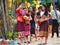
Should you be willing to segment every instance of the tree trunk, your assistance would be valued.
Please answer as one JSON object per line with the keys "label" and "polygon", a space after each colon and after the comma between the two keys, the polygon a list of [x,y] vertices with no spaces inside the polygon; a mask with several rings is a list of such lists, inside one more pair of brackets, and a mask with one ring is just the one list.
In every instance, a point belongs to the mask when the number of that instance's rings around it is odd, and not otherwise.
{"label": "tree trunk", "polygon": [[8,4],[7,6],[8,2],[7,1],[9,0],[5,0],[5,7],[6,15],[7,27],[8,30],[7,31],[11,30],[10,26],[10,22],[8,12]]}
{"label": "tree trunk", "polygon": [[1,0],[1,4],[2,10],[2,17],[3,25],[4,25],[3,29],[5,33],[4,36],[5,36],[7,31],[7,27],[5,15],[4,8],[3,0]]}

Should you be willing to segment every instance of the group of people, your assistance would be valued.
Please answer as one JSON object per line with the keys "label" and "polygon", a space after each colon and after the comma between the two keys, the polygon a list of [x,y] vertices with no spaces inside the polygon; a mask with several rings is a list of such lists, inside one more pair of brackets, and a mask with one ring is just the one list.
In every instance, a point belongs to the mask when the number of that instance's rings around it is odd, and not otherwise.
{"label": "group of people", "polygon": [[[47,43],[48,35],[49,35],[49,31],[52,32],[52,38],[54,35],[54,33],[56,29],[57,37],[59,37],[59,33],[58,28],[59,25],[57,19],[54,9],[51,11],[50,10],[47,6],[43,5],[39,7],[38,8],[38,12],[36,12],[35,8],[31,7],[27,8],[25,8],[23,3],[20,4],[19,5],[19,6],[16,10],[16,14],[17,24],[18,34],[18,38],[24,37],[24,41],[25,43],[28,42],[28,44],[31,40],[31,37],[33,37],[37,39],[38,35],[39,36],[42,43],[43,39],[44,36],[45,40],[45,45]],[[59,14],[60,16],[60,12],[56,10],[58,16]],[[28,38],[27,42],[26,39],[26,38]]]}

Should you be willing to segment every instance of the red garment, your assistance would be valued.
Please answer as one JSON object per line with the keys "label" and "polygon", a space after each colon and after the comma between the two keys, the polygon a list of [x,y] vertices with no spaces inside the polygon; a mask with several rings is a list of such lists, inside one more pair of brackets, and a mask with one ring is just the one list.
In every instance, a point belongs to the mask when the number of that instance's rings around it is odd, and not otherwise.
{"label": "red garment", "polygon": [[42,22],[38,21],[38,25],[42,24],[40,23]]}
{"label": "red garment", "polygon": [[22,15],[22,11],[23,10],[20,9],[16,10],[17,15],[19,14],[21,15],[17,16],[17,20],[17,21],[24,22],[24,19]]}
{"label": "red garment", "polygon": [[18,16],[17,19],[17,21],[24,22],[24,20],[23,16]]}
{"label": "red garment", "polygon": [[24,35],[26,36],[30,35],[30,24],[25,24],[25,28]]}
{"label": "red garment", "polygon": [[9,45],[9,42],[5,41],[1,41],[0,44],[1,45]]}
{"label": "red garment", "polygon": [[20,32],[25,31],[25,27],[24,24],[26,23],[18,21],[17,28],[18,28],[18,32]]}
{"label": "red garment", "polygon": [[22,11],[23,10],[18,9],[20,10],[16,10],[16,13],[20,13],[21,15]]}

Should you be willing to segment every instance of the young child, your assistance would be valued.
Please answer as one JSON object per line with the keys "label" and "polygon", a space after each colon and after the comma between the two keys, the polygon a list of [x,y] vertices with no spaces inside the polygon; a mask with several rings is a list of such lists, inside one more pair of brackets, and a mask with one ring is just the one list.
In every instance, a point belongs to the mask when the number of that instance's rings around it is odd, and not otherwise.
{"label": "young child", "polygon": [[38,21],[35,25],[35,29],[36,39],[37,41],[39,36],[39,32],[40,26],[39,28]]}

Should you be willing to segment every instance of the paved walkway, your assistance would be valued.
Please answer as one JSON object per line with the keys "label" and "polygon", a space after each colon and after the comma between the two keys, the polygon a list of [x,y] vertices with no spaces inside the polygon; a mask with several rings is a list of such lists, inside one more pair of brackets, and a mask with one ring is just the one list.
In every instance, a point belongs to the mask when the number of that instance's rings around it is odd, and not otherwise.
{"label": "paved walkway", "polygon": [[[47,45],[60,45],[60,38],[57,38],[56,35],[56,33],[52,39],[51,37],[51,33],[48,38],[48,42]],[[40,40],[36,41],[34,40],[36,39],[32,38],[32,42],[30,44],[26,43],[22,43],[22,45],[36,45],[40,44]],[[5,44],[5,41],[4,43],[3,41],[4,44],[2,45],[5,45]],[[6,45],[8,45],[10,44],[6,44]],[[23,39],[22,38],[22,40],[23,40]],[[44,43],[44,40],[43,41]],[[1,45],[1,44],[0,43],[0,45]]]}
{"label": "paved walkway", "polygon": [[[56,35],[56,33],[52,39],[51,37],[51,33],[48,38],[48,42],[47,45],[60,45],[60,38],[57,38]],[[24,45],[36,45],[40,44],[40,41],[34,41],[34,39],[32,39],[33,41],[29,44],[21,44]],[[44,43],[44,40],[43,41]]]}

